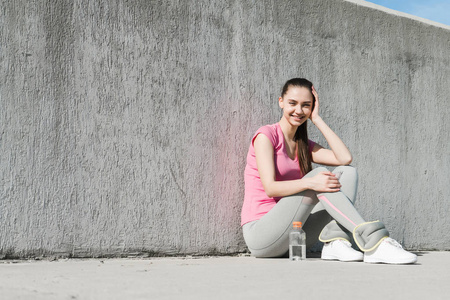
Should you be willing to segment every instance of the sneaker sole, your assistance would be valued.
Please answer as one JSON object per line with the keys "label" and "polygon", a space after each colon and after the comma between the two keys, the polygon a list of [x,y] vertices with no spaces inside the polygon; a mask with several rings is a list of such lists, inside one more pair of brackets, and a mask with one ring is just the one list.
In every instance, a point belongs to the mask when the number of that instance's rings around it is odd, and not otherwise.
{"label": "sneaker sole", "polygon": [[366,263],[377,264],[377,263],[382,264],[413,264],[417,262],[417,258],[408,260],[402,260],[390,261],[373,258],[367,258],[365,257],[363,261]]}
{"label": "sneaker sole", "polygon": [[344,262],[359,262],[363,261],[363,258],[359,259],[340,259],[336,257],[332,256],[322,256],[321,259],[326,260],[332,260]]}

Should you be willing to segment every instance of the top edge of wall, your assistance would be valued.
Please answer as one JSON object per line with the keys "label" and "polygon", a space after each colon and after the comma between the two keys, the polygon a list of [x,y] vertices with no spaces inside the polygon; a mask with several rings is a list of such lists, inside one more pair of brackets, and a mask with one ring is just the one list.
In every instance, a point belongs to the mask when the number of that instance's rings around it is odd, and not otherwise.
{"label": "top edge of wall", "polygon": [[450,30],[450,26],[437,22],[406,13],[402,12],[382,6],[371,2],[369,2],[362,0],[344,0],[342,1],[354,3],[363,6],[368,7],[379,10],[385,12],[389,14],[395,15],[408,18],[411,19],[430,25],[438,27],[445,29]]}

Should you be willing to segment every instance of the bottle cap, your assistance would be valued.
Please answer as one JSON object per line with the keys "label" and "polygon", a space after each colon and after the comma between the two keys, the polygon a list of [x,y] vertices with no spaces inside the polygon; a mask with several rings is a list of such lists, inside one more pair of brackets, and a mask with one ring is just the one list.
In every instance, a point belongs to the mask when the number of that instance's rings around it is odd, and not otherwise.
{"label": "bottle cap", "polygon": [[293,222],[293,226],[296,227],[302,227],[302,222]]}

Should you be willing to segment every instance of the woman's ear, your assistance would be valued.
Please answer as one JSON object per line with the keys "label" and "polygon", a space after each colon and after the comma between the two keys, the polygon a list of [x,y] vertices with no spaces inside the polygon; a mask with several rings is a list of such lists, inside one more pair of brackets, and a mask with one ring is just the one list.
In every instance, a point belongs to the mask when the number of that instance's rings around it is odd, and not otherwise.
{"label": "woman's ear", "polygon": [[284,108],[284,104],[283,99],[282,97],[278,97],[280,98],[278,99],[280,108],[284,109],[282,108]]}

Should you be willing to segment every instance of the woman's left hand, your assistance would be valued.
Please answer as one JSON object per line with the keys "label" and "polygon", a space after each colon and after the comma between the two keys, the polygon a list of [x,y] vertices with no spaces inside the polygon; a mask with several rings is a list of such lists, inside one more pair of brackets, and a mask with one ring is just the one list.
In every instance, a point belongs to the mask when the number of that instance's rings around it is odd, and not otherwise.
{"label": "woman's left hand", "polygon": [[310,117],[311,121],[314,121],[315,118],[319,117],[319,99],[318,94],[313,85],[312,87],[312,91],[314,98],[314,108],[312,112],[311,113]]}

